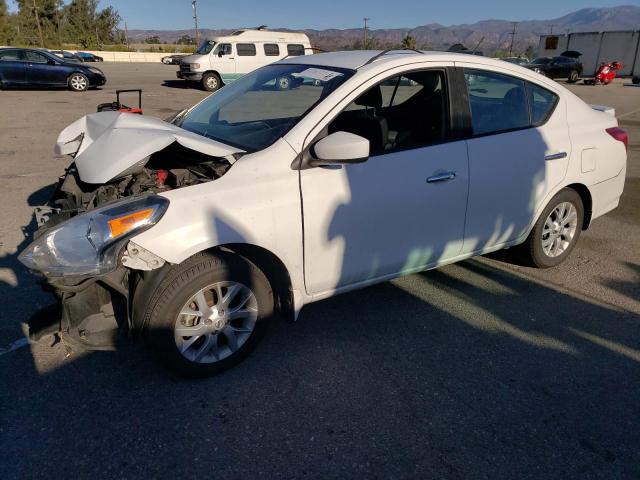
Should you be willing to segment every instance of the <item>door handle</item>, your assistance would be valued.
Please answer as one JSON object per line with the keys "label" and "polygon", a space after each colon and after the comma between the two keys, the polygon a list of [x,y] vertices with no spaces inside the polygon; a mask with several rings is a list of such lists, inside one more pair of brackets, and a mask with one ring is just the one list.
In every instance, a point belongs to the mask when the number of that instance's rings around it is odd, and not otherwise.
{"label": "door handle", "polygon": [[545,161],[549,161],[558,159],[562,159],[567,157],[567,153],[565,152],[558,152],[560,153],[550,154],[545,156]]}
{"label": "door handle", "polygon": [[456,177],[456,173],[454,172],[448,172],[436,175],[427,178],[426,181],[428,183],[434,183],[452,180]]}

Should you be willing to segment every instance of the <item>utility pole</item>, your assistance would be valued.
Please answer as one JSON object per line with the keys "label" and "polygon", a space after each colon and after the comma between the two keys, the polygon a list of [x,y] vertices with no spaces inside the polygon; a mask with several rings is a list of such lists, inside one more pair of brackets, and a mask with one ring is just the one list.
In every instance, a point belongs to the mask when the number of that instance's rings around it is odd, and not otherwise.
{"label": "utility pole", "polygon": [[514,41],[514,39],[516,35],[516,27],[518,23],[519,22],[513,22],[513,28],[511,34],[511,41],[509,51],[509,56],[512,56]]}
{"label": "utility pole", "polygon": [[549,34],[552,35],[553,35],[553,30],[554,26],[557,26],[553,24],[552,23],[549,27],[550,31],[549,29]]}
{"label": "utility pole", "polygon": [[38,8],[36,4],[36,0],[33,0],[33,5],[34,13],[38,30],[41,48],[44,48],[44,42],[42,30],[39,19],[38,10]]}
{"label": "utility pole", "polygon": [[129,44],[128,37],[128,33],[127,24],[125,20],[124,24],[125,30],[125,43],[128,51],[130,49]]}
{"label": "utility pole", "polygon": [[198,48],[200,43],[199,41],[199,37],[198,20],[197,15],[196,0],[192,0],[193,17],[195,25],[195,38],[196,48]]}
{"label": "utility pole", "polygon": [[364,19],[363,17],[364,25],[364,42],[363,49],[366,50],[367,48],[367,24],[370,19],[371,18],[366,17]]}

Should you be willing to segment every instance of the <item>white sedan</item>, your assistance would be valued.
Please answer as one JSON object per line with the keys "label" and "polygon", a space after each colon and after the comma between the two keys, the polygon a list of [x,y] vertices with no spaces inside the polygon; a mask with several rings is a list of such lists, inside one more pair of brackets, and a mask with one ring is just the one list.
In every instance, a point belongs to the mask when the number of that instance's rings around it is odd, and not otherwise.
{"label": "white sedan", "polygon": [[[70,343],[81,348],[105,348],[118,328],[147,340],[170,369],[183,376],[207,376],[235,365],[255,347],[273,316],[295,319],[305,304],[368,285],[510,247],[527,264],[542,268],[556,266],[566,259],[591,221],[617,207],[625,182],[627,137],[610,109],[588,105],[560,85],[520,66],[476,56],[414,51],[358,51],[294,57],[258,69],[167,121],[114,111],[89,115],[68,126],[60,135],[55,149],[74,158],[50,202],[36,211],[40,227],[35,239],[21,254],[22,263],[42,275],[64,305],[55,326]],[[54,329],[42,325],[42,315],[30,325],[32,338]],[[284,78],[291,89],[279,89]]]}

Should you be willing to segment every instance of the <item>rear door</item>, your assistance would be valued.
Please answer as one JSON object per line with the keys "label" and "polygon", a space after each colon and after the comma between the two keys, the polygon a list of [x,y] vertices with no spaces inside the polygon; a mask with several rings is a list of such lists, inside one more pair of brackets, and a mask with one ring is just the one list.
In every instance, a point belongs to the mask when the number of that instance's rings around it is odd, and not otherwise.
{"label": "rear door", "polygon": [[236,43],[234,46],[236,50],[236,72],[239,74],[246,74],[268,63],[264,54],[264,50],[262,48],[258,49],[256,43]]}
{"label": "rear door", "polygon": [[52,86],[59,85],[66,85],[68,76],[70,72],[69,68],[46,56],[39,52],[30,50],[25,52],[26,60],[26,76],[28,84],[39,85],[48,85]]}
{"label": "rear door", "polygon": [[2,50],[0,53],[0,79],[4,84],[11,85],[20,85],[25,83],[26,73],[26,65],[24,61],[23,51],[19,50]]}
{"label": "rear door", "polygon": [[470,183],[463,253],[480,251],[520,239],[527,233],[538,212],[549,200],[549,195],[565,177],[571,148],[565,106],[558,95],[547,89],[523,79],[469,65],[464,71],[469,100],[473,136],[468,141]]}

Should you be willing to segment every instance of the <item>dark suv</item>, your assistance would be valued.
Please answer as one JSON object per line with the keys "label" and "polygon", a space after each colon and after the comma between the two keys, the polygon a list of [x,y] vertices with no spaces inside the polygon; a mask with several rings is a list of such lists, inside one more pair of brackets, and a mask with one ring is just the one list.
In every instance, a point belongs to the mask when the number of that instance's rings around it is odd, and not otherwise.
{"label": "dark suv", "polygon": [[0,84],[1,88],[10,87],[67,87],[74,91],[84,91],[89,88],[101,86],[106,83],[106,77],[100,69],[78,63],[71,63],[48,52],[36,49],[14,48],[0,48]]}
{"label": "dark suv", "polygon": [[554,57],[542,57],[534,59],[532,62],[523,66],[553,79],[561,79],[566,78],[569,83],[577,82],[582,74],[583,66],[579,59],[579,55],[568,55],[568,53],[578,53],[576,52],[565,52],[564,54]]}

